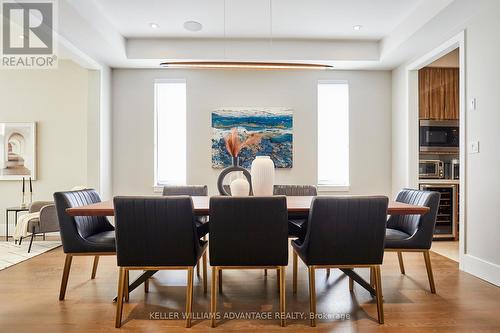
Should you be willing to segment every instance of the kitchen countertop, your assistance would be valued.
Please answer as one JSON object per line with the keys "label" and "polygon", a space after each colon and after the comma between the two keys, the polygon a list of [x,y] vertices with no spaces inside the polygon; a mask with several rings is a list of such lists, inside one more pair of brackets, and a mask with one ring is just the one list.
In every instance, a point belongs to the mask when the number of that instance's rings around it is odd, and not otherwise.
{"label": "kitchen countertop", "polygon": [[418,180],[419,184],[454,184],[459,185],[460,181],[461,180],[455,179],[420,179]]}

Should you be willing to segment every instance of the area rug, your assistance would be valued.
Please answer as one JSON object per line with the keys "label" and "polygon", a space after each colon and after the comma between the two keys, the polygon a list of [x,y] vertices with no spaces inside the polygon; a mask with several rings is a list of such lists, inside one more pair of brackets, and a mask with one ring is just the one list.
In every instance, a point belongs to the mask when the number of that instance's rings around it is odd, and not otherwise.
{"label": "area rug", "polygon": [[21,245],[16,245],[12,240],[8,242],[0,241],[0,271],[11,266],[19,263],[58,247],[62,245],[60,241],[34,241],[31,250],[28,254],[29,239],[25,239]]}

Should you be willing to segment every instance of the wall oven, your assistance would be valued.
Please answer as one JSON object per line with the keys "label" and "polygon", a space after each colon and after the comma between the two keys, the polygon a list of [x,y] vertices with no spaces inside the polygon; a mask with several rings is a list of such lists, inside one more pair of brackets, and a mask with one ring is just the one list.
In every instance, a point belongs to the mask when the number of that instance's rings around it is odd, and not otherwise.
{"label": "wall oven", "polygon": [[419,136],[420,148],[420,152],[459,152],[459,122],[455,120],[444,120],[440,121],[432,120],[420,120]]}

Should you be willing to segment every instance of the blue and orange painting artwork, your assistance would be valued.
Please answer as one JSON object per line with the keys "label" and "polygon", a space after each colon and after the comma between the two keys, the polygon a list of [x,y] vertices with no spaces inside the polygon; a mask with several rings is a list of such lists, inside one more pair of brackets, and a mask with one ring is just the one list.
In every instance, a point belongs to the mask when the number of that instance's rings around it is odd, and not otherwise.
{"label": "blue and orange painting artwork", "polygon": [[212,113],[212,168],[221,168],[230,166],[232,160],[225,146],[225,139],[230,133],[232,128],[237,128],[239,133],[243,139],[254,133],[259,134],[262,138],[259,144],[245,148],[239,153],[240,161],[240,165],[245,168],[250,168],[252,162],[256,156],[270,156],[274,163],[276,168],[291,168],[293,163],[293,114],[292,109],[288,108],[274,107],[228,107],[216,109]]}

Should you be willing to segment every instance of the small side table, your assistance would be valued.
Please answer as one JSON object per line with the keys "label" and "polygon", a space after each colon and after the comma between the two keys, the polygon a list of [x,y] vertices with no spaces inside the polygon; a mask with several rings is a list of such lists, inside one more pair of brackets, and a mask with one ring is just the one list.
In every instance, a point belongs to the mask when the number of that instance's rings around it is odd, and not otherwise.
{"label": "small side table", "polygon": [[19,212],[28,211],[29,211],[29,208],[27,207],[10,207],[6,209],[6,232],[5,241],[8,241],[9,233],[8,234],[9,222],[9,212],[14,212],[15,214],[15,225],[17,225],[17,221]]}

